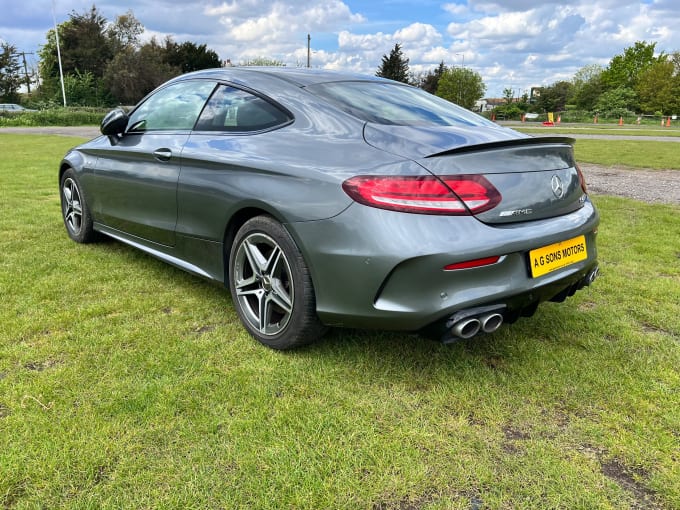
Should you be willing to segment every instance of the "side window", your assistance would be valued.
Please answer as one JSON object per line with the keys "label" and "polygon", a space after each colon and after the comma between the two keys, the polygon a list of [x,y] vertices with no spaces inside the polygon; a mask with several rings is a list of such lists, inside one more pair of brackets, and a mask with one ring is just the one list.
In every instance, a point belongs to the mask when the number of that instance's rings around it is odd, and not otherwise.
{"label": "side window", "polygon": [[202,108],[215,86],[214,82],[199,80],[176,83],[157,92],[150,97],[138,108],[134,111],[128,123],[128,130],[135,132],[159,130],[188,130],[192,129]]}
{"label": "side window", "polygon": [[194,130],[203,131],[243,132],[263,130],[284,124],[291,120],[290,116],[267,101],[259,97],[239,89],[221,84],[211,97],[202,113]]}

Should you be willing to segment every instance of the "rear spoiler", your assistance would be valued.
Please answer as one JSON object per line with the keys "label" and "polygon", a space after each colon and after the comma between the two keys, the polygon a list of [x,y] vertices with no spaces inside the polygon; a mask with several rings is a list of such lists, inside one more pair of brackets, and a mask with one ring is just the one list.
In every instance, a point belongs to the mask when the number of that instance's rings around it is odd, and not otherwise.
{"label": "rear spoiler", "polygon": [[531,137],[488,142],[462,146],[425,156],[425,158],[430,158],[448,155],[496,149],[510,147],[514,147],[534,145],[556,144],[565,145],[574,145],[575,139],[567,137],[557,136],[541,136],[539,137]]}

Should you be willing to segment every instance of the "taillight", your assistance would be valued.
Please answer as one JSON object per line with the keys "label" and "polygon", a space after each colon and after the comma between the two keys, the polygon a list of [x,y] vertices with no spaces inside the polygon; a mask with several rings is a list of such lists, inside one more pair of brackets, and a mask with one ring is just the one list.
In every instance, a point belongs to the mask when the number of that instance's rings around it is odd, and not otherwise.
{"label": "taillight", "polygon": [[373,207],[412,213],[454,215],[465,215],[489,210],[499,203],[501,198],[500,194],[487,179],[478,175],[461,175],[457,176],[359,176],[348,179],[342,185],[345,192],[357,202]]}
{"label": "taillight", "polygon": [[578,164],[574,167],[576,167],[578,177],[581,189],[582,189],[585,194],[587,194],[587,187],[586,183],[585,178]]}

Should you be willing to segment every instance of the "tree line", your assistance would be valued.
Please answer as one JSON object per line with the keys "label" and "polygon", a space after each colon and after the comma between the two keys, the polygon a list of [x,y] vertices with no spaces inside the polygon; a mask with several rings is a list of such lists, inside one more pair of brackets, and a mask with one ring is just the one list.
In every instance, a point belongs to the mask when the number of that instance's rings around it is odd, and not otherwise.
{"label": "tree line", "polygon": [[[657,44],[639,41],[612,58],[606,67],[595,64],[584,66],[568,81],[563,80],[544,87],[535,87],[516,98],[511,88],[504,88],[505,104],[495,109],[507,117],[518,117],[523,113],[559,112],[571,109],[609,117],[616,117],[643,114],[660,116],[680,113],[680,52],[655,54]],[[400,46],[396,44],[388,56],[384,54],[376,75],[411,84],[470,109],[483,97],[486,87],[480,74],[463,67],[448,68],[443,61],[435,69],[416,75],[409,72],[409,59],[404,56]]]}
{"label": "tree line", "polygon": [[625,48],[623,52],[613,57],[607,66],[593,64],[582,67],[570,81],[558,81],[546,87],[534,88],[531,101],[513,103],[510,99],[501,110],[511,116],[522,111],[555,112],[574,110],[613,118],[637,115],[667,116],[673,114],[680,114],[680,51],[656,54],[656,44],[638,40],[633,46]]}
{"label": "tree line", "polygon": [[[130,10],[111,23],[94,6],[83,13],[72,12],[67,20],[57,26],[65,93],[68,105],[93,106],[106,106],[116,104],[133,105],[145,95],[167,80],[182,73],[208,68],[221,67],[221,62],[216,52],[206,46],[188,42],[178,43],[168,36],[161,43],[154,38],[142,45],[140,38],[145,29]],[[63,101],[57,47],[57,35],[52,28],[46,35],[46,43],[40,50],[38,68],[40,79],[37,87],[29,99],[32,103],[59,104]],[[4,102],[19,102],[19,90],[25,79],[21,76],[16,47],[7,43],[0,47],[0,99]]]}

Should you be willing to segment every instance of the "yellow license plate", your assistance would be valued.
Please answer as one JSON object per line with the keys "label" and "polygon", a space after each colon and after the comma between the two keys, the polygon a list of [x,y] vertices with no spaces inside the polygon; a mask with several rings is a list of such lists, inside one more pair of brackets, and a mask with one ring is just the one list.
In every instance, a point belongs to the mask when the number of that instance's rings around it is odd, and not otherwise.
{"label": "yellow license plate", "polygon": [[574,238],[530,251],[529,254],[532,277],[538,277],[586,259],[588,258],[585,236],[582,235]]}

